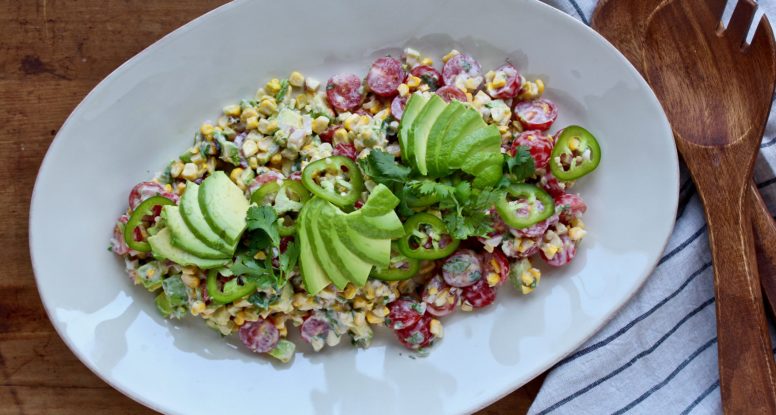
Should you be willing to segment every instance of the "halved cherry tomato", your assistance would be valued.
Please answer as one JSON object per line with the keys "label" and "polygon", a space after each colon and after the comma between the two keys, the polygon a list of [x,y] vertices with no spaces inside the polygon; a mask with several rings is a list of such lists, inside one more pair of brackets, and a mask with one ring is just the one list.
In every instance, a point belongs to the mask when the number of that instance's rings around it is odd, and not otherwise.
{"label": "halved cherry tomato", "polygon": [[544,98],[534,100],[518,102],[514,107],[514,113],[515,119],[519,121],[526,130],[535,130],[544,131],[550,128],[557,118],[558,114],[555,104]]}
{"label": "halved cherry tomato", "polygon": [[426,311],[433,316],[440,317],[450,314],[455,311],[459,303],[461,289],[449,286],[440,275],[436,275],[429,281],[424,288],[422,295],[422,299],[427,305]]}
{"label": "halved cherry tomato", "polygon": [[482,279],[471,286],[464,288],[462,295],[464,304],[468,304],[472,306],[472,308],[483,308],[493,303],[496,298],[496,292],[494,288],[488,285],[486,279]]}
{"label": "halved cherry tomato", "polygon": [[339,112],[351,111],[359,107],[363,99],[363,88],[361,80],[357,75],[344,73],[336,75],[330,78],[326,86],[326,93],[329,104]]}
{"label": "halved cherry tomato", "polygon": [[398,94],[398,87],[402,82],[404,78],[404,74],[401,62],[394,58],[386,57],[377,58],[372,65],[366,77],[366,83],[370,90],[377,95],[388,98]]}
{"label": "halved cherry tomato", "polygon": [[417,77],[421,79],[421,83],[428,85],[431,91],[434,91],[443,86],[444,86],[444,81],[441,74],[437,70],[430,66],[424,65],[420,65],[413,68],[410,72],[411,75]]}
{"label": "halved cherry tomato", "polygon": [[473,78],[481,75],[481,66],[472,56],[461,53],[449,59],[445,64],[442,71],[443,78],[446,85],[454,85],[456,79],[460,74],[468,78]]}
{"label": "halved cherry tomato", "polygon": [[522,84],[520,74],[514,66],[508,63],[506,63],[495,70],[496,76],[505,78],[505,85],[499,88],[488,87],[487,90],[488,94],[495,99],[511,99],[518,95]]}
{"label": "halved cherry tomato", "polygon": [[419,321],[412,326],[401,330],[396,330],[395,332],[400,342],[406,347],[413,350],[418,350],[431,345],[435,337],[430,330],[431,316],[424,315]]}
{"label": "halved cherry tomato", "polygon": [[510,153],[514,156],[516,154],[518,146],[523,146],[527,147],[531,155],[534,160],[535,168],[545,168],[550,159],[553,147],[552,138],[537,130],[532,131],[525,131],[515,138],[510,149]]}
{"label": "halved cherry tomato", "polygon": [[396,120],[401,120],[407,101],[407,97],[396,96],[392,101],[391,106],[391,113]]}
{"label": "halved cherry tomato", "polygon": [[418,322],[425,313],[427,305],[414,299],[414,298],[403,297],[396,300],[388,305],[389,314],[385,324],[392,329],[397,330],[401,330],[412,326]]}
{"label": "halved cherry tomato", "polygon": [[456,87],[451,85],[447,85],[438,89],[435,93],[446,102],[450,102],[455,99],[462,102],[468,102],[467,97],[465,93]]}

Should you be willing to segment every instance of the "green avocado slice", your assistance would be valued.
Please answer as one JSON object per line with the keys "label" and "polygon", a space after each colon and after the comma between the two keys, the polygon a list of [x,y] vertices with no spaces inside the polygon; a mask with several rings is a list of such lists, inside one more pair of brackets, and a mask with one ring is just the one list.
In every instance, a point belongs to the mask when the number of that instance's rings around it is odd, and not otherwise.
{"label": "green avocado slice", "polygon": [[194,235],[199,239],[210,247],[231,255],[235,250],[237,244],[229,244],[219,237],[211,228],[208,224],[199,206],[198,196],[199,192],[199,185],[192,182],[187,182],[186,190],[181,198],[179,207],[182,218]]}
{"label": "green avocado slice", "polygon": [[482,188],[494,186],[497,184],[503,175],[503,164],[498,164],[496,165],[490,165],[485,168],[475,175],[475,178],[471,185],[476,188]]}
{"label": "green avocado slice", "polygon": [[423,175],[427,175],[426,156],[428,140],[430,131],[441,113],[448,107],[447,103],[437,95],[433,95],[423,108],[414,121],[410,131],[408,145],[413,148],[414,158],[418,172]]}
{"label": "green avocado slice", "polygon": [[148,242],[151,247],[152,252],[155,258],[160,259],[166,259],[183,266],[187,266],[191,265],[199,267],[201,269],[209,269],[221,267],[226,264],[229,260],[221,259],[209,259],[201,258],[175,247],[172,243],[172,235],[169,228],[163,228],[155,235],[148,238]]}
{"label": "green avocado slice", "polygon": [[494,146],[500,146],[501,140],[501,136],[496,126],[488,125],[460,138],[456,143],[449,156],[449,166],[454,169],[459,169],[463,166],[467,156],[470,151],[478,149],[483,149]]}
{"label": "green avocado slice", "polygon": [[183,220],[178,206],[169,205],[163,207],[162,215],[164,220],[166,220],[167,226],[170,230],[172,239],[172,244],[176,247],[197,256],[201,258],[210,259],[222,259],[231,257],[231,256],[210,247],[196,237]]}
{"label": "green avocado slice", "polygon": [[363,236],[368,238],[379,239],[396,239],[404,236],[404,228],[399,218],[394,211],[381,216],[368,217],[361,214],[359,210],[345,215],[345,222],[347,226],[352,228]]}
{"label": "green avocado slice", "polygon": [[450,155],[458,140],[468,135],[481,128],[485,128],[486,124],[482,119],[480,113],[473,109],[468,109],[457,118],[448,128],[442,141],[439,151],[435,156],[434,163],[440,175],[443,176],[451,173],[454,168],[450,164]]}
{"label": "green avocado slice", "polygon": [[413,148],[409,143],[410,131],[415,119],[425,105],[429,101],[429,96],[418,93],[413,93],[407,103],[401,119],[399,131],[399,140],[401,155],[404,162],[410,165],[414,164]]}
{"label": "green avocado slice", "polygon": [[306,221],[309,220],[308,214],[311,203],[307,203],[302,209],[300,213],[298,226],[300,249],[299,261],[301,273],[305,288],[310,295],[315,295],[331,283],[325,272],[315,258],[314,249],[311,238],[307,231]]}
{"label": "green avocado slice", "polygon": [[462,170],[467,173],[476,176],[479,171],[483,170],[486,166],[494,164],[503,165],[504,158],[499,149],[494,149],[485,149],[474,151],[467,155]]}
{"label": "green avocado slice", "polygon": [[366,216],[381,216],[393,211],[400,202],[400,201],[391,191],[388,187],[382,184],[379,184],[373,188],[366,202],[359,210]]}
{"label": "green avocado slice", "polygon": [[437,163],[438,159],[438,155],[441,150],[441,145],[448,129],[462,113],[466,111],[466,107],[459,101],[453,99],[440,114],[430,131],[428,135],[428,139],[426,155],[426,167],[430,176],[440,176],[440,170]]}
{"label": "green avocado slice", "polygon": [[335,228],[334,220],[336,213],[340,211],[327,201],[320,209],[317,219],[319,232],[321,239],[327,250],[327,255],[334,264],[350,282],[358,286],[364,286],[373,266],[355,254],[341,241]]}
{"label": "green avocado slice", "polygon": [[391,240],[386,238],[381,239],[369,238],[364,236],[356,231],[345,222],[346,215],[342,214],[338,214],[334,216],[332,223],[340,240],[352,252],[363,260],[374,265],[384,267],[388,267],[390,263],[390,256]]}
{"label": "green avocado slice", "polygon": [[324,205],[325,201],[316,198],[307,203],[312,206],[310,206],[304,222],[307,233],[310,237],[312,249],[316,260],[319,263],[329,280],[331,280],[337,288],[344,289],[348,282],[348,280],[345,276],[343,271],[333,262],[329,253],[329,249],[321,236],[321,232],[329,232],[325,229],[322,229],[320,223],[321,211]]}
{"label": "green avocado slice", "polygon": [[228,243],[233,244],[238,241],[246,226],[246,214],[250,204],[240,188],[235,185],[223,171],[216,171],[202,182],[198,196],[200,208],[207,222],[215,232]]}

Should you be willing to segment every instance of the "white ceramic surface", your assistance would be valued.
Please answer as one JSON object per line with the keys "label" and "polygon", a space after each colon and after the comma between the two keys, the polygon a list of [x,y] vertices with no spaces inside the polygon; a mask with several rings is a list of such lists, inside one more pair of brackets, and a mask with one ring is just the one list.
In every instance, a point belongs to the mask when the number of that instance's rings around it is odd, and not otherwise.
{"label": "white ceramic surface", "polygon": [[[677,156],[667,120],[648,86],[617,51],[591,30],[565,14],[533,0],[493,0],[478,6],[468,0],[371,2],[352,0],[335,2],[243,1],[226,5],[184,26],[127,62],[96,87],[67,120],[48,151],[35,185],[30,216],[30,247],[39,290],[53,324],[73,352],[94,372],[128,396],[165,413],[467,413],[493,402],[545,370],[589,338],[638,289],[655,264],[672,229],[678,192]],[[539,75],[548,85],[547,96],[560,105],[559,126],[577,122],[597,134],[604,156],[599,169],[575,188],[587,199],[589,233],[571,266],[546,272],[537,291],[526,298],[503,288],[495,305],[483,311],[444,319],[446,336],[425,358],[413,358],[388,335],[378,336],[372,349],[357,350],[344,346],[318,354],[298,353],[291,365],[280,365],[245,351],[234,338],[226,342],[196,318],[167,322],[156,313],[151,294],[129,283],[120,260],[106,249],[114,222],[126,206],[126,194],[135,183],[149,178],[189,144],[200,121],[215,117],[221,106],[250,95],[270,77],[281,77],[296,69],[324,80],[330,75],[345,70],[363,74],[376,56],[398,52],[407,45],[438,58],[453,47],[475,55],[487,70],[509,58],[529,79]]]}

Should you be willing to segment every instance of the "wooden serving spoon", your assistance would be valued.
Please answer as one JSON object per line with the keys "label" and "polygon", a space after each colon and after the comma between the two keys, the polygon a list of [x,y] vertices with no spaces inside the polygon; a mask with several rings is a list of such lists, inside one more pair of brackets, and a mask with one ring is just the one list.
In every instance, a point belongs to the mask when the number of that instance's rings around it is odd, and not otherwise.
{"label": "wooden serving spoon", "polygon": [[757,28],[751,46],[744,43],[757,7],[750,2],[739,0],[727,29],[721,30],[720,23],[726,0],[664,0],[652,14],[645,31],[642,56],[646,76],[663,106],[673,127],[677,146],[687,165],[705,209],[714,268],[720,379],[723,407],[729,414],[776,413],[776,372],[760,292],[751,222],[746,195],[765,122],[768,115],[776,81],[776,48],[770,26],[764,16]]}
{"label": "wooden serving spoon", "polygon": [[[592,27],[611,42],[639,71],[643,73],[642,53],[644,33],[649,18],[652,13],[664,0],[600,0],[591,19]],[[753,221],[753,225],[756,249],[758,270],[762,289],[772,314],[776,317],[776,223],[763,200],[755,183],[751,181],[749,185],[748,194],[748,202]],[[750,0],[739,0],[749,2],[751,6],[755,4]]]}

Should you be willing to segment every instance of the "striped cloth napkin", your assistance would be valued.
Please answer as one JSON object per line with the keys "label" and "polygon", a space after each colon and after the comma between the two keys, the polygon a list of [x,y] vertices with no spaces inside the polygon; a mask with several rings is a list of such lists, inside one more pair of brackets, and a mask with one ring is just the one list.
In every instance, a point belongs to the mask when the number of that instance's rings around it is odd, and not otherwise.
{"label": "striped cloth napkin", "polygon": [[[531,415],[558,414],[712,414],[722,413],[719,384],[713,279],[713,273],[702,206],[684,166],[682,166],[680,200],[675,229],[657,267],[638,294],[623,308],[609,324],[579,349],[557,364],[550,372],[529,411]],[[774,106],[763,139],[754,174],[755,180],[772,213],[776,211],[776,111]],[[595,6],[595,0],[543,0],[547,3],[564,11],[588,24]],[[760,1],[760,13],[765,12],[772,24],[776,24],[776,0]],[[726,17],[730,15],[735,0],[728,3]]]}

